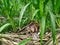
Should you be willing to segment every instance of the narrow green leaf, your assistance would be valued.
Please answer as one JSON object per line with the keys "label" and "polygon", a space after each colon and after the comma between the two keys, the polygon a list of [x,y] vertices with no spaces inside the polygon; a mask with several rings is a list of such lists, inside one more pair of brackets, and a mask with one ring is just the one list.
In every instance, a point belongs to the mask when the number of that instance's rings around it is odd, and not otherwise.
{"label": "narrow green leaf", "polygon": [[37,10],[33,13],[32,18],[31,20],[33,20],[39,10]]}
{"label": "narrow green leaf", "polygon": [[41,17],[42,16],[44,11],[43,8],[44,10],[44,0],[40,0],[39,6],[40,12]]}
{"label": "narrow green leaf", "polygon": [[41,24],[42,22],[41,27],[41,33],[40,34],[41,38],[39,39],[41,39],[41,43],[40,44],[42,45],[42,40],[44,35],[45,29],[45,22],[46,24],[45,20],[46,22],[46,17],[44,15],[42,18]]}
{"label": "narrow green leaf", "polygon": [[55,18],[54,14],[50,11],[49,12],[51,20],[51,22],[52,34],[53,42],[57,41],[56,40],[56,31],[55,22]]}
{"label": "narrow green leaf", "polygon": [[18,45],[24,45],[31,41],[31,38],[28,38],[18,43]]}
{"label": "narrow green leaf", "polygon": [[6,27],[10,26],[10,23],[8,23],[6,24],[1,27],[0,28],[0,32],[2,32]]}
{"label": "narrow green leaf", "polygon": [[22,8],[20,13],[19,20],[19,26],[20,28],[21,21],[25,11],[26,11],[27,7],[31,4],[29,2],[27,5]]}

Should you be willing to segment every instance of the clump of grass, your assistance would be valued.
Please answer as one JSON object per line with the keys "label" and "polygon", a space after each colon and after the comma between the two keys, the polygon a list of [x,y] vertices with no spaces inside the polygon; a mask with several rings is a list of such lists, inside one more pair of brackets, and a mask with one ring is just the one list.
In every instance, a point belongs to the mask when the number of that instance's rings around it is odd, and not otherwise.
{"label": "clump of grass", "polygon": [[[58,14],[59,13],[59,8],[60,8],[59,2],[60,3],[60,0],[30,0],[30,1],[26,0],[25,1],[24,0],[21,0],[21,2],[19,0],[15,0],[13,1],[13,0],[0,0],[0,6],[1,8],[0,8],[0,13],[9,19],[9,23],[6,24],[2,26],[2,28],[0,28],[1,30],[0,32],[6,27],[8,26],[11,25],[13,29],[13,31],[15,31],[16,32],[17,29],[16,29],[16,26],[14,21],[14,16],[16,16],[16,15],[20,17],[18,18],[18,27],[21,28],[22,23],[29,22],[27,21],[28,19],[29,21],[36,21],[37,20],[40,23],[40,30],[41,30],[40,35],[41,38],[40,39],[41,39],[40,43],[42,45],[42,43],[43,41],[42,40],[44,36],[44,32],[45,32],[46,26],[48,26],[46,25],[47,22],[46,22],[46,20],[49,20],[49,22],[51,22],[51,31],[52,31],[53,44],[56,41],[56,26],[55,23],[57,23],[60,28],[60,20],[57,20],[57,22],[55,22],[56,21],[55,19],[57,19],[57,18],[55,18],[57,15],[60,15]],[[26,12],[26,9],[29,9],[27,10],[28,12],[25,14],[24,13]],[[22,22],[23,18],[25,16],[25,18],[24,21]],[[49,16],[49,19],[47,18],[47,14]],[[29,3],[29,2],[32,2],[32,3]],[[35,10],[32,10],[32,8]],[[28,8],[29,5],[30,7]],[[23,8],[21,9],[21,7]],[[36,19],[36,20],[33,19]],[[22,6],[22,5],[24,5]],[[28,14],[28,13],[30,13]],[[23,1],[24,1],[24,2]],[[25,5],[25,6],[24,6]],[[31,6],[30,5],[31,5]],[[30,11],[31,10],[31,11]],[[35,12],[34,11],[35,11]],[[34,12],[34,13],[33,13]],[[33,13],[33,14],[32,14]],[[50,25],[50,24],[49,24]],[[49,28],[50,28],[50,27]]]}

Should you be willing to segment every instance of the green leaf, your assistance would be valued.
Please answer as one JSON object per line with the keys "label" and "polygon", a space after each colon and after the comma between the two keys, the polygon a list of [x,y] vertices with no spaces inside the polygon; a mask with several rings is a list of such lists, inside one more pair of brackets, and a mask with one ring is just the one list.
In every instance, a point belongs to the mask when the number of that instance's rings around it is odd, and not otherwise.
{"label": "green leaf", "polygon": [[43,11],[44,7],[44,0],[40,0],[39,6],[40,12],[41,17],[44,13],[44,9]]}
{"label": "green leaf", "polygon": [[31,41],[31,38],[28,38],[18,43],[18,45],[24,45]]}
{"label": "green leaf", "polygon": [[22,16],[23,18],[24,13],[29,5],[31,4],[29,2],[27,5],[22,8],[20,13],[19,20],[19,28],[22,20]]}
{"label": "green leaf", "polygon": [[52,34],[53,42],[57,41],[56,40],[56,29],[55,25],[56,27],[55,22],[55,16],[50,10],[49,12],[51,20],[51,22]]}
{"label": "green leaf", "polygon": [[55,12],[56,14],[59,10],[60,4],[60,0],[56,0],[56,4],[54,8],[55,8]]}
{"label": "green leaf", "polygon": [[37,10],[33,13],[32,18],[31,20],[33,20],[39,10]]}
{"label": "green leaf", "polygon": [[40,36],[41,36],[40,40],[41,38],[41,43],[40,44],[42,45],[42,40],[44,35],[45,29],[45,22],[46,24],[45,20],[46,22],[46,18],[47,17],[43,16],[41,22],[41,31]]}
{"label": "green leaf", "polygon": [[0,32],[2,32],[6,27],[10,26],[10,23],[8,23],[6,24],[1,27],[0,28]]}

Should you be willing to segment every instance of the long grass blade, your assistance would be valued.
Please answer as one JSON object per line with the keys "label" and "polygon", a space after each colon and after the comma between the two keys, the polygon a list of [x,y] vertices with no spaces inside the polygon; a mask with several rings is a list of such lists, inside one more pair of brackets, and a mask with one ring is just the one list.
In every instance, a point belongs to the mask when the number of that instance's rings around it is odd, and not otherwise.
{"label": "long grass blade", "polygon": [[55,22],[55,18],[54,14],[50,11],[49,12],[51,20],[51,24],[52,32],[53,44],[56,40],[56,31]]}
{"label": "long grass blade", "polygon": [[33,13],[32,18],[31,20],[33,20],[39,10],[37,10]]}
{"label": "long grass blade", "polygon": [[44,36],[45,29],[45,25],[46,17],[44,15],[42,18],[41,24],[42,22],[41,27],[41,33],[40,34],[41,38],[40,36],[41,41],[40,44],[42,45],[43,40],[42,42],[42,40]]}
{"label": "long grass blade", "polygon": [[2,32],[6,27],[10,26],[10,23],[6,23],[6,24],[0,27],[0,32]]}
{"label": "long grass blade", "polygon": [[31,4],[29,2],[27,5],[22,8],[20,13],[19,20],[19,28],[21,25],[21,21],[25,11],[26,11],[27,7]]}

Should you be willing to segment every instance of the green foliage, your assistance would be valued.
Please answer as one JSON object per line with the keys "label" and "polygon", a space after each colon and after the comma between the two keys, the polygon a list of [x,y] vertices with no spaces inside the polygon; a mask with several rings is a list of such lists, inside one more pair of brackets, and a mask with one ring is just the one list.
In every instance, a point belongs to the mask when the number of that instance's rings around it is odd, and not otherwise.
{"label": "green foliage", "polygon": [[50,11],[49,10],[51,21],[51,22],[52,34],[53,42],[57,41],[56,40],[56,28],[55,25],[56,27],[55,22],[55,18],[54,14]]}
{"label": "green foliage", "polygon": [[22,40],[22,41],[17,44],[19,45],[25,45],[32,40],[30,39],[32,38],[28,38],[24,40]]}
{"label": "green foliage", "polygon": [[42,17],[41,22],[41,31],[40,35],[41,39],[40,37],[41,41],[41,45],[42,45],[42,40],[44,36],[45,29],[46,17]]}
{"label": "green foliage", "polygon": [[21,25],[21,23],[24,13],[29,5],[31,4],[29,2],[27,5],[22,8],[20,13],[19,20],[19,28]]}
{"label": "green foliage", "polygon": [[34,18],[38,12],[40,10],[36,10],[33,14],[31,20],[34,20]]}
{"label": "green foliage", "polygon": [[8,23],[0,27],[0,32],[1,32],[9,26],[12,24]]}
{"label": "green foliage", "polygon": [[[55,29],[56,31],[55,27],[56,29],[55,25],[56,27],[55,22],[55,18],[53,14],[54,13],[51,13],[54,12],[54,8],[51,6],[55,6],[54,2],[55,4],[54,0],[48,0],[50,1],[45,0],[47,1],[41,0],[40,1],[39,7],[40,11],[40,16],[42,21],[41,22],[41,33],[40,34],[41,38],[40,36],[41,41],[40,44],[42,45],[43,40],[42,42],[42,40],[44,36],[45,28],[46,28],[45,23],[48,23],[46,22],[47,18],[47,14],[48,16],[49,14],[50,15],[50,19],[49,17],[51,24],[52,34],[53,42],[57,41],[56,40],[56,33]],[[52,11],[52,12],[50,12],[49,11],[49,10]],[[50,13],[48,14],[48,12]],[[46,3],[45,4],[45,2],[46,2]],[[51,4],[50,5],[50,3],[51,3]],[[45,11],[46,11],[46,12],[45,13]]]}
{"label": "green foliage", "polygon": [[13,28],[13,31],[16,31],[16,28],[14,20],[13,21],[14,16],[19,14],[20,10],[20,6],[19,2],[20,4],[19,0],[13,0],[15,1],[11,0],[0,0],[0,4],[1,2],[0,6],[1,4],[0,8],[1,6],[0,11],[1,15],[4,15],[8,20],[9,18],[9,21],[11,24]]}
{"label": "green foliage", "polygon": [[[5,27],[9,27],[7,26],[12,25],[13,31],[14,31],[18,30],[16,28],[16,24],[18,24],[18,26],[20,29],[22,25],[25,26],[25,24],[26,24],[30,21],[38,21],[40,24],[41,31],[40,29],[41,33],[40,31],[40,36],[41,42],[40,40],[41,44],[42,45],[42,41],[43,43],[42,39],[43,39],[46,28],[47,27],[53,29],[51,30],[52,32],[53,43],[54,42],[56,41],[56,31],[55,33],[56,29],[56,22],[59,28],[60,26],[60,16],[59,18],[60,12],[58,11],[60,11],[59,7],[60,9],[60,0],[0,0],[0,13],[1,15],[6,17],[6,19],[8,19],[10,23],[9,25],[8,23],[2,26],[4,28],[0,28],[1,29],[0,33]],[[17,22],[19,23],[16,23],[14,22],[17,20],[14,20],[15,17],[18,17],[17,21],[18,19],[18,21]],[[19,43],[19,45],[23,43],[24,42],[26,42],[24,44],[27,42],[23,41],[22,43]],[[46,24],[47,22],[47,26]],[[31,2],[31,3],[30,4],[30,2]],[[58,16],[58,17],[57,18],[57,16]]]}
{"label": "green foliage", "polygon": [[60,26],[60,17],[58,16],[56,20],[56,22],[59,28]]}

